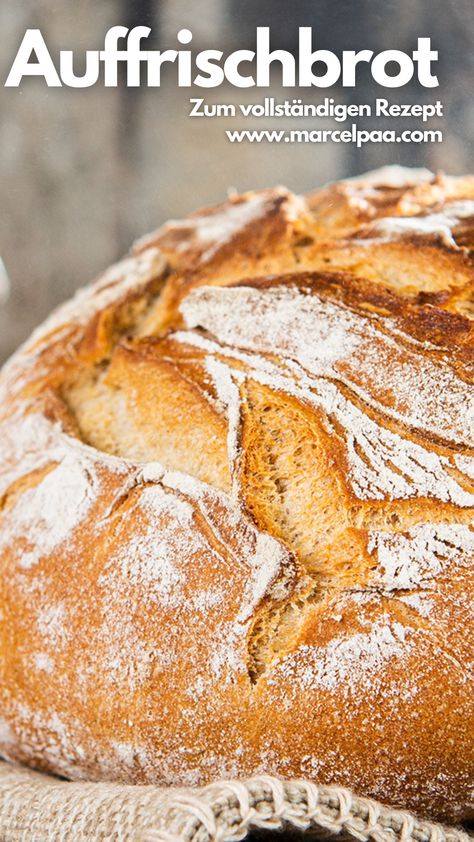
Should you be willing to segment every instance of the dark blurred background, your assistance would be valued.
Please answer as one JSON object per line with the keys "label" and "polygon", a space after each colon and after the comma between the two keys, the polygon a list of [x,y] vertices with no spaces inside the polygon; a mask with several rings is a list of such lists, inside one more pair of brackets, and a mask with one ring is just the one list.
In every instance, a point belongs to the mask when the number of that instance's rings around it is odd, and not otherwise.
{"label": "dark blurred background", "polygon": [[[19,89],[1,89],[0,160],[2,207],[0,222],[0,251],[11,286],[8,302],[0,304],[0,360],[4,359],[56,303],[67,297],[128,248],[133,239],[166,220],[223,198],[230,186],[242,190],[282,183],[296,191],[308,190],[327,181],[389,163],[426,166],[458,173],[474,169],[474,105],[472,93],[474,77],[474,0],[192,0],[22,0],[16,3],[0,0],[0,25],[3,38],[0,68],[2,86],[26,28],[41,28],[53,56],[61,49],[99,49],[109,26],[146,24],[154,29],[153,49],[176,48],[176,32],[184,26],[193,30],[195,50],[215,47],[225,51],[253,46],[256,25],[271,25],[273,48],[294,49],[299,25],[315,27],[315,46],[339,52],[344,49],[414,49],[418,36],[429,36],[440,53],[439,89],[423,90],[418,84],[385,92],[372,83],[367,73],[355,91],[292,91],[275,85],[273,90],[234,90],[226,87],[194,93],[212,102],[261,101],[267,93],[281,99],[299,95],[314,103],[331,94],[340,102],[370,102],[378,95],[403,103],[443,99],[446,115],[441,125],[446,139],[439,145],[371,144],[360,150],[344,144],[230,144],[224,136],[224,128],[314,127],[311,121],[229,120],[187,118],[191,90],[178,88],[171,72],[161,89],[104,89],[101,84],[84,90],[48,89],[42,81],[27,79]],[[403,121],[403,128],[419,128],[418,123]]]}

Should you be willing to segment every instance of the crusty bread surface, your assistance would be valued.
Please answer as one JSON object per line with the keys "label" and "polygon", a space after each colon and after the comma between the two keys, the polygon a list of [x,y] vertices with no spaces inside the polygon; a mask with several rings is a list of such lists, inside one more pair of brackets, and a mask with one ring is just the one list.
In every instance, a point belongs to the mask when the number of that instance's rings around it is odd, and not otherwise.
{"label": "crusty bread surface", "polygon": [[137,243],[129,256],[55,312],[5,366],[0,379],[0,557],[1,561],[0,752],[6,757],[73,779],[200,785],[219,778],[268,773],[338,784],[430,817],[457,822],[474,818],[474,528],[474,262],[474,179],[391,167],[299,197],[281,188],[230,197],[224,204],[171,223]]}

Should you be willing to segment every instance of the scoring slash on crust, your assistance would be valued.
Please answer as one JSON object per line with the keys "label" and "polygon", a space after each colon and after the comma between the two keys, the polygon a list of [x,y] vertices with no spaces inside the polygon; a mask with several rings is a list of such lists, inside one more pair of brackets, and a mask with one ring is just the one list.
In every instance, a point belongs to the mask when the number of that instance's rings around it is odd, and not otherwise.
{"label": "scoring slash on crust", "polygon": [[53,314],[6,366],[0,381],[0,556],[2,561],[0,750],[7,756],[68,777],[197,785],[221,777],[267,772],[340,784],[435,817],[458,821],[474,815],[473,591],[474,585],[474,391],[473,386],[474,180],[394,168],[335,184],[302,199],[281,188],[242,195],[163,228],[138,243],[131,255]]}

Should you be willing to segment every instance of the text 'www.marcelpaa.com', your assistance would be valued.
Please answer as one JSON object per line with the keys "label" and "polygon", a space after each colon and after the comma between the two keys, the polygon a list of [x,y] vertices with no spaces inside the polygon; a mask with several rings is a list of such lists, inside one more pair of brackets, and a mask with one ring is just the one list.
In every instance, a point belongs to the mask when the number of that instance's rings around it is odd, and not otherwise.
{"label": "text 'www.marcelpaa.com'", "polygon": [[420,129],[407,129],[400,132],[390,129],[360,129],[353,123],[349,129],[326,129],[254,130],[246,129],[225,131],[228,140],[232,143],[242,143],[246,142],[255,143],[334,143],[349,143],[354,144],[359,148],[368,143],[441,143],[443,139],[443,134],[441,130]]}

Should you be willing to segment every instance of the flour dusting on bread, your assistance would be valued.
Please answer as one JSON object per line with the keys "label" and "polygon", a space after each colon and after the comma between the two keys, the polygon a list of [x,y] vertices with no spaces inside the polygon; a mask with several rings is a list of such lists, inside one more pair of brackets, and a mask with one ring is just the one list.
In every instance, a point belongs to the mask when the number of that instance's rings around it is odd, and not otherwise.
{"label": "flour dusting on bread", "polygon": [[370,553],[376,552],[379,567],[374,576],[374,581],[388,590],[409,590],[429,585],[431,581],[454,562],[467,557],[474,565],[474,531],[470,527],[460,524],[425,524],[416,525],[408,534],[374,532],[370,534],[368,548]]}
{"label": "flour dusting on bread", "polygon": [[474,655],[470,631],[474,585],[474,178],[386,167],[299,198],[283,188],[246,194],[167,225],[135,245],[134,252],[53,314],[5,367],[0,378],[0,557],[2,562],[0,751],[6,756],[69,777],[172,785],[203,784],[226,774],[239,777],[264,771],[337,783],[432,816],[460,821],[470,816],[474,767]]}

